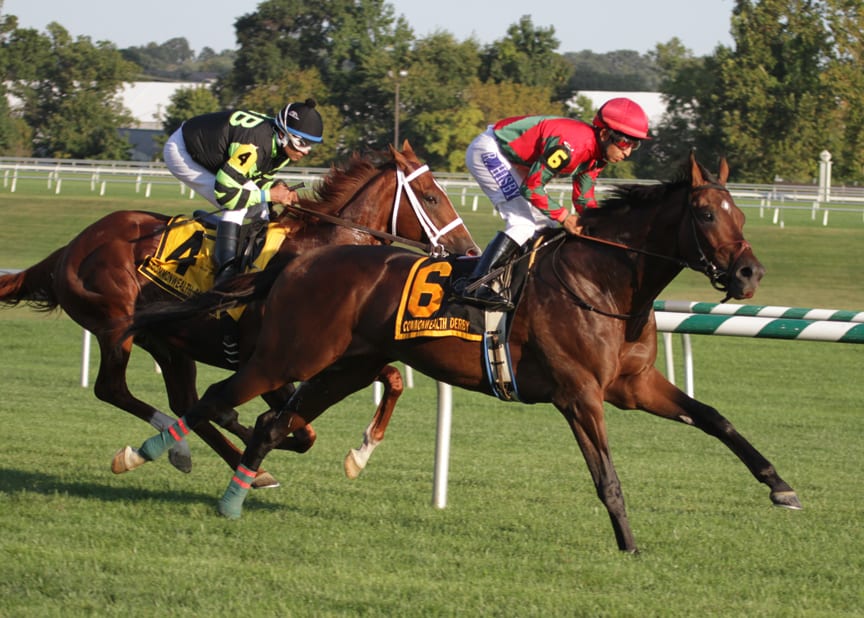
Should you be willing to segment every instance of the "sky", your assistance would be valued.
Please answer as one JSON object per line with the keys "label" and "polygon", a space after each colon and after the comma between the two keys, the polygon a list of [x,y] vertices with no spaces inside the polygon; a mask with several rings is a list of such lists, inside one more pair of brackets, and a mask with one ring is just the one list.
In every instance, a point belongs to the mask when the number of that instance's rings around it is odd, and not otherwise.
{"label": "sky", "polygon": [[[554,26],[560,53],[588,50],[598,53],[630,49],[643,54],[676,37],[697,56],[712,54],[717,44],[732,45],[729,27],[734,0],[617,0],[602,2],[583,0],[537,0],[530,2],[515,0],[388,0],[398,14],[403,14],[419,39],[439,30],[452,33],[459,42],[474,37],[483,45],[505,37],[509,26],[518,22],[523,15],[530,14],[534,26],[540,28]],[[94,41],[110,41],[120,48],[160,44],[172,38],[185,37],[193,51],[198,53],[206,46],[218,51],[235,48],[234,23],[237,17],[255,11],[260,0],[232,0],[226,3],[207,0],[148,0],[144,3],[125,0],[0,0],[2,14],[18,16],[20,26],[44,31],[48,23],[56,21],[74,36],[88,36]]]}

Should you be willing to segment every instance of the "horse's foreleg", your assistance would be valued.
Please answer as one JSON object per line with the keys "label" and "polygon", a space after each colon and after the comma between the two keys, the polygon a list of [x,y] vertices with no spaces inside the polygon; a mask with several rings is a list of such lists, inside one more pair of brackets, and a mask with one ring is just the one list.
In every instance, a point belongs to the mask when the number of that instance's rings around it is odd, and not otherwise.
{"label": "horse's foreleg", "polygon": [[304,428],[328,408],[345,397],[368,385],[380,371],[381,364],[367,358],[357,357],[348,362],[343,358],[337,367],[329,367],[301,385],[283,408],[276,412],[269,412],[259,417],[254,434],[219,504],[220,513],[229,518],[240,518],[242,511],[242,506],[249,488],[249,481],[263,462],[267,454],[283,441],[286,436]]}
{"label": "horse's foreleg", "polygon": [[219,513],[230,519],[238,519],[242,514],[242,506],[249,489],[265,456],[287,435],[299,430],[307,424],[306,420],[298,415],[286,410],[279,413],[269,411],[259,416],[252,439],[238,465],[230,482],[218,504]]}
{"label": "horse's foreleg", "polygon": [[770,488],[770,499],[775,505],[798,510],[803,508],[796,493],[779,475],[772,464],[738,432],[732,424],[715,409],[688,396],[672,384],[657,370],[652,368],[642,374],[619,379],[608,392],[608,401],[623,409],[641,409],[661,417],[689,424],[718,439],[730,449],[744,464],[756,479]]}
{"label": "horse's foreleg", "polygon": [[117,474],[132,470],[149,461],[155,460],[175,444],[185,438],[191,430],[200,424],[219,419],[230,409],[245,402],[266,390],[258,380],[244,380],[240,371],[230,377],[214,384],[209,387],[202,398],[186,414],[160,433],[147,439],[138,450],[128,446],[117,451],[112,462],[112,471]]}
{"label": "horse's foreleg", "polygon": [[602,400],[598,397],[597,404],[592,404],[583,400],[580,404],[556,405],[568,422],[575,437],[591,474],[598,497],[607,509],[619,549],[636,554],[637,549],[626,512],[620,481],[611,459],[605,422]]}
{"label": "horse's foreleg", "polygon": [[[306,426],[298,428],[289,435],[283,438],[274,448],[281,450],[286,450],[302,454],[308,451],[314,444],[317,438],[317,434],[311,424],[307,424]],[[290,398],[294,393],[296,389],[293,384],[288,384],[277,390],[270,393],[266,393],[262,396],[266,402],[270,405],[271,410],[267,414],[272,414],[273,410],[282,410]],[[258,417],[260,421],[264,415]]]}
{"label": "horse's foreleg", "polygon": [[365,430],[363,436],[363,441],[359,449],[351,449],[346,456],[344,463],[344,468],[346,476],[351,479],[356,479],[364,469],[373,451],[382,441],[397,401],[404,390],[402,375],[396,367],[388,364],[375,379],[383,384],[383,392],[381,400],[372,420]]}
{"label": "horse's foreleg", "polygon": [[[126,372],[133,343],[132,337],[119,341],[109,333],[97,337],[100,348],[100,365],[94,385],[94,394],[100,400],[126,411],[147,422],[159,431],[165,430],[174,423],[174,419],[132,395],[128,387]],[[183,472],[189,473],[192,467],[191,454],[187,441],[183,440],[174,445],[169,452],[169,460],[174,467]]]}
{"label": "horse's foreleg", "polygon": [[[170,350],[163,354],[154,349],[151,353],[160,364],[170,407],[178,417],[183,415],[197,403],[196,377],[197,373],[195,362],[186,355]],[[238,466],[242,452],[215,427],[209,423],[200,423],[192,429],[207,445],[225,461],[232,470]],[[236,435],[243,429],[249,437],[252,430],[239,424],[237,410],[229,409],[217,420],[219,424]],[[277,487],[279,483],[267,470],[260,470],[252,486],[259,488]],[[187,445],[184,440],[169,448],[169,459],[173,465],[176,450],[179,445]],[[160,431],[168,428],[175,420],[167,417],[171,421],[158,428]]]}

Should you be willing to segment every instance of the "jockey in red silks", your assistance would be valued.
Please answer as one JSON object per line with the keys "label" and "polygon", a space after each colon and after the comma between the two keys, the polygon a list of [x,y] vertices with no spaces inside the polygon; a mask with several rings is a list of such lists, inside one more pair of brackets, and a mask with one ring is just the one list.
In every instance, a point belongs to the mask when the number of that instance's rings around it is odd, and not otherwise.
{"label": "jockey in red silks", "polygon": [[[640,106],[629,98],[613,98],[602,105],[591,124],[575,119],[547,116],[521,116],[500,120],[472,141],[466,152],[466,162],[470,172],[505,222],[505,230],[497,234],[483,253],[471,276],[463,282],[457,294],[459,299],[495,310],[513,310],[512,302],[485,284],[467,292],[464,288],[506,262],[539,230],[560,225],[571,234],[580,234],[579,213],[597,206],[594,196],[595,180],[606,165],[626,159],[648,137],[648,117]],[[546,186],[555,177],[572,177],[572,200],[576,215],[547,195]]]}

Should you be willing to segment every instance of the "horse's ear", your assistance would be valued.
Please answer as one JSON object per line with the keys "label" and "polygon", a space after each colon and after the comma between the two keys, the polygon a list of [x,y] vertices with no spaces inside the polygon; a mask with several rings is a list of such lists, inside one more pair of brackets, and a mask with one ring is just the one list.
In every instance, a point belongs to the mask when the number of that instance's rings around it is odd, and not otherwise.
{"label": "horse's ear", "polygon": [[727,161],[725,157],[720,159],[720,164],[718,176],[719,184],[726,185],[729,174],[729,167]]}
{"label": "horse's ear", "polygon": [[690,154],[691,176],[691,186],[695,187],[706,184],[702,174],[701,167],[695,157],[695,152],[691,150]]}
{"label": "horse's ear", "polygon": [[407,139],[406,138],[403,142],[401,150],[407,156],[413,156],[414,152],[412,147]]}
{"label": "horse's ear", "polygon": [[396,164],[400,167],[406,167],[406,160],[404,154],[398,150],[391,144],[389,144],[388,147],[391,157]]}

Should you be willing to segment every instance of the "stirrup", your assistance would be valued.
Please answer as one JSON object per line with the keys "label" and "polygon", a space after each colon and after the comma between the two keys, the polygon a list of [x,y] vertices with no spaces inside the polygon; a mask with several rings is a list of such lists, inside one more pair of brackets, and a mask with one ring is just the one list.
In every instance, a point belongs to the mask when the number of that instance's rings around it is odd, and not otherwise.
{"label": "stirrup", "polygon": [[478,288],[470,292],[463,292],[454,296],[455,298],[469,304],[479,306],[491,311],[503,311],[508,312],[514,310],[514,305],[512,301],[505,296],[496,292],[486,285],[483,285]]}
{"label": "stirrup", "polygon": [[231,260],[221,267],[215,275],[214,278],[214,286],[241,273],[235,264],[235,260]]}

